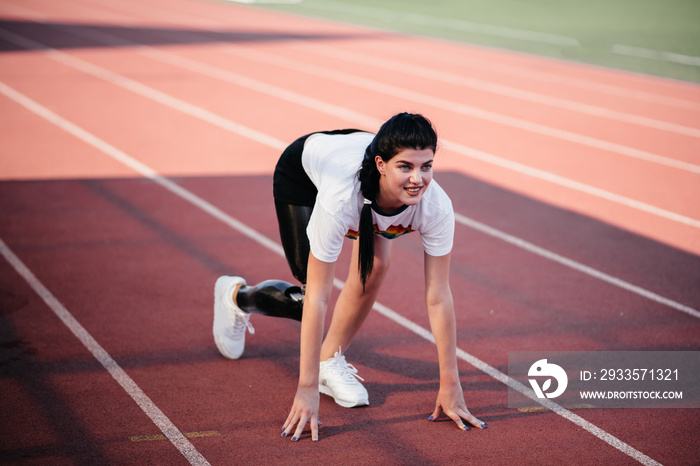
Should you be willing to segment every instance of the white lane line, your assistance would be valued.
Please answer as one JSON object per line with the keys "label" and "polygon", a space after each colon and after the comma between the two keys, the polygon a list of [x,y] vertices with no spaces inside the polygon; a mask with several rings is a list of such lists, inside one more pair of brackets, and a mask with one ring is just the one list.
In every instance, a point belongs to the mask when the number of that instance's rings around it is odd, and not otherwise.
{"label": "white lane line", "polygon": [[[531,388],[526,386],[460,348],[456,348],[457,357],[509,387],[521,393],[544,407],[559,415],[622,452],[632,458],[645,465],[661,465],[658,462],[609,433],[578,415],[548,399],[539,399]],[[373,309],[403,327],[430,342],[435,343],[432,333],[428,330],[418,325],[380,303],[375,303]],[[336,287],[342,288],[343,282],[336,279]]]}
{"label": "white lane line", "polygon": [[657,60],[693,66],[700,66],[700,57],[686,55],[664,51],[660,51],[637,47],[615,44],[612,48],[612,52],[618,54],[648,59]]}
{"label": "white lane line", "polygon": [[300,6],[304,8],[336,12],[340,13],[374,18],[389,22],[400,22],[461,31],[482,35],[487,35],[511,39],[563,46],[579,46],[579,42],[571,37],[555,34],[532,31],[450,18],[443,18],[413,13],[397,11],[374,7],[362,6],[344,3],[327,1],[317,2],[307,0]]}
{"label": "white lane line", "polygon": [[117,382],[131,397],[141,409],[180,452],[192,465],[206,465],[210,464],[196,449],[191,443],[116,362],[50,291],[45,287],[31,271],[11,250],[1,238],[0,240],[0,253],[17,272],[86,348],[102,365]]}
{"label": "white lane line", "polygon": [[643,297],[658,303],[686,313],[700,319],[700,311],[664,297],[645,289],[570,259],[509,234],[455,212],[456,222],[481,232],[510,244],[557,263]]}
{"label": "white lane line", "polygon": [[[257,231],[227,214],[203,199],[162,176],[135,159],[37,103],[0,82],[0,92],[31,111],[53,123],[60,122],[60,127],[79,139],[112,157],[119,155],[115,159],[123,163],[129,161],[128,166],[144,176],[156,182],[172,193],[211,214],[236,230],[282,257],[284,253],[282,247]],[[617,449],[645,465],[658,465],[656,461],[577,415],[548,400],[540,400],[530,389],[465,351],[457,348],[457,355],[461,359],[512,388],[522,393]],[[378,302],[373,307],[380,313],[401,326],[434,343],[431,332],[409,320]],[[333,284],[341,290],[344,283],[336,278]]]}
{"label": "white lane line", "polygon": [[[694,111],[700,111],[700,102],[693,100],[677,98],[666,95],[628,88],[624,88],[613,84],[608,84],[591,80],[582,79],[571,76],[566,76],[534,70],[514,65],[498,63],[482,63],[475,60],[466,65],[473,68],[482,69],[524,79],[528,79],[585,91],[608,95],[617,98],[622,98]],[[664,82],[663,78],[644,76],[645,80]],[[603,70],[607,72],[614,72],[626,76],[624,71]],[[692,84],[683,84],[689,86]]]}
{"label": "white lane line", "polygon": [[[184,113],[240,135],[271,146],[280,151],[286,147],[286,143],[212,113],[208,111],[110,71],[54,49],[49,49],[37,42],[0,29],[0,36],[25,48],[40,50],[53,59]],[[573,190],[578,191],[692,227],[700,228],[700,221],[692,218],[599,188],[481,151],[442,139],[442,144],[459,154]],[[243,76],[201,63],[168,54],[170,63],[182,65],[186,62],[189,69],[238,85],[300,105],[371,128],[378,125],[378,120],[360,114],[328,103],[271,85],[255,81]],[[148,55],[162,57],[164,53],[141,45]],[[263,141],[267,139],[271,139],[271,145]],[[451,102],[444,102],[448,105],[453,106]],[[522,122],[524,126],[530,123]]]}
{"label": "white lane line", "polygon": [[442,144],[447,149],[475,159],[545,181],[603,199],[641,211],[696,228],[700,228],[700,220],[681,215],[658,207],[605,190],[563,177],[550,172],[532,167],[465,146],[442,139]]}

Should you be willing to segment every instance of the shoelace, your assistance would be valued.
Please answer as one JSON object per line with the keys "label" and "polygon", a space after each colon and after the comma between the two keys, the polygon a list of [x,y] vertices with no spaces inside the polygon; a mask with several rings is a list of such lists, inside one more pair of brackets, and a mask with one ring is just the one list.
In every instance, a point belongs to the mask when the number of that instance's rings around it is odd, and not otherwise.
{"label": "shoelace", "polygon": [[[249,322],[250,318],[250,313],[247,313],[231,302],[231,304],[228,300],[224,300],[224,304],[229,310],[233,312],[234,316],[234,325],[232,330],[235,335],[239,332],[246,332],[242,327],[244,324],[250,334],[254,334],[255,331],[251,323]],[[232,290],[227,292],[228,293],[232,293]]]}
{"label": "shoelace", "polygon": [[353,382],[353,377],[362,381],[364,381],[364,379],[358,375],[358,370],[351,364],[347,363],[345,356],[339,352],[334,353],[335,364],[331,366],[341,377],[344,381]]}
{"label": "shoelace", "polygon": [[255,332],[254,328],[250,322],[250,314],[243,311],[239,308],[234,306],[234,312],[236,316],[234,326],[234,333],[241,331],[245,332],[245,329],[242,329],[242,325],[246,327],[250,334],[254,334]]}

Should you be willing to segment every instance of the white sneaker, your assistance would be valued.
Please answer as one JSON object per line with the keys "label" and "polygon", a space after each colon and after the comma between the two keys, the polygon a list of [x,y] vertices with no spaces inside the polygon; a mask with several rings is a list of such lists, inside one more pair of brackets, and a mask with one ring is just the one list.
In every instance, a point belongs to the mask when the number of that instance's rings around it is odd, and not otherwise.
{"label": "white sneaker", "polygon": [[238,277],[223,276],[218,278],[215,285],[214,300],[214,312],[213,333],[215,342],[218,349],[223,356],[230,359],[238,359],[242,355],[245,345],[245,333],[246,329],[254,335],[254,328],[249,322],[250,314],[243,311],[236,304],[235,297],[240,287],[246,285],[245,279]]}
{"label": "white sneaker", "polygon": [[319,389],[320,393],[333,397],[337,404],[347,408],[365,405],[369,405],[368,396],[368,392],[358,380],[364,380],[357,373],[357,369],[346,361],[340,350],[334,354],[334,357],[320,363],[319,382]]}

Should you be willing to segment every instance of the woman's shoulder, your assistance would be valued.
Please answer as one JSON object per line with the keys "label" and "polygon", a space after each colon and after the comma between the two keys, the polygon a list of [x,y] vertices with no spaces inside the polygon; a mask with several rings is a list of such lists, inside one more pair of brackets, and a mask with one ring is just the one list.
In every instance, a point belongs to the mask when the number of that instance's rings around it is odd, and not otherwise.
{"label": "woman's shoulder", "polygon": [[440,211],[452,211],[453,208],[451,200],[449,196],[439,184],[436,180],[432,180],[421,200],[421,204],[424,202],[433,209],[437,209]]}

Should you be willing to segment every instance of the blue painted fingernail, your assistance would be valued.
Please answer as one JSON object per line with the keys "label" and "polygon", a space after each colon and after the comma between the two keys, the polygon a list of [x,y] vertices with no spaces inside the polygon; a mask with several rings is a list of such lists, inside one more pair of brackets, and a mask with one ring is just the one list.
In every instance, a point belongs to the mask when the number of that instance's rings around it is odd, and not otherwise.
{"label": "blue painted fingernail", "polygon": [[467,431],[471,429],[467,426],[465,425],[464,424],[463,428],[466,432]]}
{"label": "blue painted fingernail", "polygon": [[286,437],[287,435],[287,434],[283,432],[281,435],[282,437]]}
{"label": "blue painted fingernail", "polygon": [[296,442],[297,440],[297,438],[296,437],[292,437],[292,441]]}
{"label": "blue painted fingernail", "polygon": [[283,433],[286,429],[284,426],[282,429],[282,431]]}
{"label": "blue painted fingernail", "polygon": [[487,427],[486,423],[481,423],[481,428],[483,429],[487,428]]}
{"label": "blue painted fingernail", "polygon": [[317,442],[319,440],[318,437],[314,437],[312,440],[315,442]]}
{"label": "blue painted fingernail", "polygon": [[320,426],[324,425],[323,424],[323,423],[319,421],[318,424]]}
{"label": "blue painted fingernail", "polygon": [[434,417],[433,416],[432,414],[428,419],[430,421],[432,421]]}

